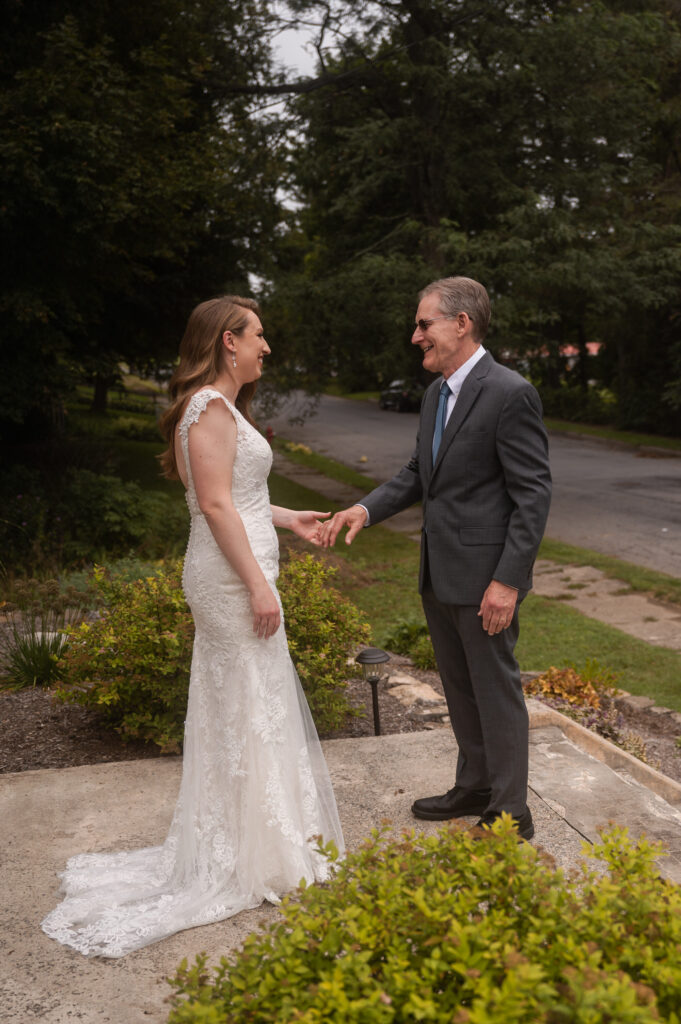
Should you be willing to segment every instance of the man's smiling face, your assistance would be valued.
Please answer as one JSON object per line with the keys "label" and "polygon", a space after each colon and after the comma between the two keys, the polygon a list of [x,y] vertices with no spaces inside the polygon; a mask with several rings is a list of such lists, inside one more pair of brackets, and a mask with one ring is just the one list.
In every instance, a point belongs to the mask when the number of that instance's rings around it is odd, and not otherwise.
{"label": "man's smiling face", "polygon": [[[478,347],[472,336],[472,322],[466,313],[460,312],[451,316],[442,312],[438,293],[432,292],[424,297],[419,304],[416,315],[417,324],[411,339],[413,344],[418,345],[423,353],[423,368],[433,373],[441,373],[446,379],[472,355]],[[432,321],[423,329],[418,325],[419,321]]]}

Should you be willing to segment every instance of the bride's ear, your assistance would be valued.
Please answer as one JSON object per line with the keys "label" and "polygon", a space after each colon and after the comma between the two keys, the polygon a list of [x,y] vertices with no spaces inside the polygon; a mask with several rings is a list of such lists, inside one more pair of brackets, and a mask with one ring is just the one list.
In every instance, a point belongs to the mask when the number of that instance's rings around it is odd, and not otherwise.
{"label": "bride's ear", "polygon": [[230,354],[235,352],[235,345],[233,332],[226,330],[223,334],[222,339],[223,345],[230,353]]}

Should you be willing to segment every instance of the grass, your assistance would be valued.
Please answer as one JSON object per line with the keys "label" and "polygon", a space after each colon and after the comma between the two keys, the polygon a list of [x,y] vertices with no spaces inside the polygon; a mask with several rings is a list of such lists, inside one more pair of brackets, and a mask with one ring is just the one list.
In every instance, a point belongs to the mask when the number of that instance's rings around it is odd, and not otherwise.
{"label": "grass", "polygon": [[280,437],[275,437],[273,442],[275,449],[291,461],[297,464],[304,465],[326,476],[342,483],[362,489],[365,493],[378,485],[379,481],[358,472],[337,461],[312,451],[305,446],[297,444]]}
{"label": "grass", "polygon": [[576,422],[545,418],[545,424],[548,430],[563,433],[577,433],[636,446],[663,448],[673,451],[681,451],[681,439],[614,429],[609,427],[583,424]]}
{"label": "grass", "polygon": [[657,704],[681,711],[681,653],[670,649],[653,646],[630,636],[615,628],[586,617],[572,607],[530,594],[523,603],[520,614],[521,628],[516,653],[523,671],[544,670],[552,665],[560,667],[573,663],[579,667],[591,657],[616,673],[618,686],[634,694],[650,697]]}

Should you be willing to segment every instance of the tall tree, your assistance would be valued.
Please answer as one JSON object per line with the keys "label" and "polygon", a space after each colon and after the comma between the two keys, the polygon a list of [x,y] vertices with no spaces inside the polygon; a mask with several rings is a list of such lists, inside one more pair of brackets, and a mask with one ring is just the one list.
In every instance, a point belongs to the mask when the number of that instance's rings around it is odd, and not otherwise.
{"label": "tall tree", "polygon": [[3,281],[0,303],[1,355],[5,371],[0,378],[0,418],[21,421],[35,404],[42,406],[63,387],[70,368],[85,369],[100,385],[98,397],[121,359],[143,363],[174,352],[190,306],[218,289],[246,289],[249,271],[262,270],[268,249],[266,244],[277,218],[276,161],[264,122],[252,119],[246,100],[229,92],[235,82],[263,80],[269,66],[258,5],[246,0],[226,4],[213,0],[157,0],[152,4],[104,0],[93,6],[65,0],[46,5],[39,0],[5,0],[6,40],[0,70],[0,221],[4,240]]}
{"label": "tall tree", "polygon": [[[382,324],[405,307],[397,292],[410,276],[419,283],[442,273],[465,272],[486,280],[495,296],[495,329],[489,340],[499,349],[543,352],[539,365],[558,372],[560,346],[571,341],[585,354],[587,339],[607,344],[612,379],[627,410],[627,382],[648,374],[659,399],[659,368],[669,357],[669,331],[681,268],[678,141],[681,56],[678,16],[643,5],[531,1],[482,5],[467,1],[381,0],[368,4],[298,0],[296,10],[319,14],[325,33],[338,32],[331,55],[321,47],[320,89],[309,86],[295,105],[305,127],[291,161],[300,205],[275,282],[273,312],[284,319],[302,354],[314,348],[314,325],[294,312],[322,299],[325,364],[376,381],[390,374],[403,334],[387,344]],[[647,403],[649,425],[660,427],[659,402]],[[353,288],[351,304],[369,315],[348,320],[347,288]],[[659,366],[646,354],[654,345]],[[667,428],[675,429],[671,405]],[[588,378],[584,357],[580,380]]]}

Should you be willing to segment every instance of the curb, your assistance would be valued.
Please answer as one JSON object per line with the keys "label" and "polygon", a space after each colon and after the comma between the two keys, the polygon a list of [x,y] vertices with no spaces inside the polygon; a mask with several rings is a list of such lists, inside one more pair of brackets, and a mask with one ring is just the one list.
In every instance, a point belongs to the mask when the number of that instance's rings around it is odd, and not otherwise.
{"label": "curb", "polygon": [[595,435],[578,431],[547,429],[549,436],[564,437],[569,437],[594,443],[604,447],[659,457],[681,458],[681,450],[642,444],[636,444],[618,440],[599,437]]}
{"label": "curb", "polygon": [[674,807],[681,809],[681,785],[604,738],[557,711],[532,698],[526,697],[526,702],[530,719],[530,729],[548,726],[558,726],[570,742],[617,772],[625,772],[630,776]]}

